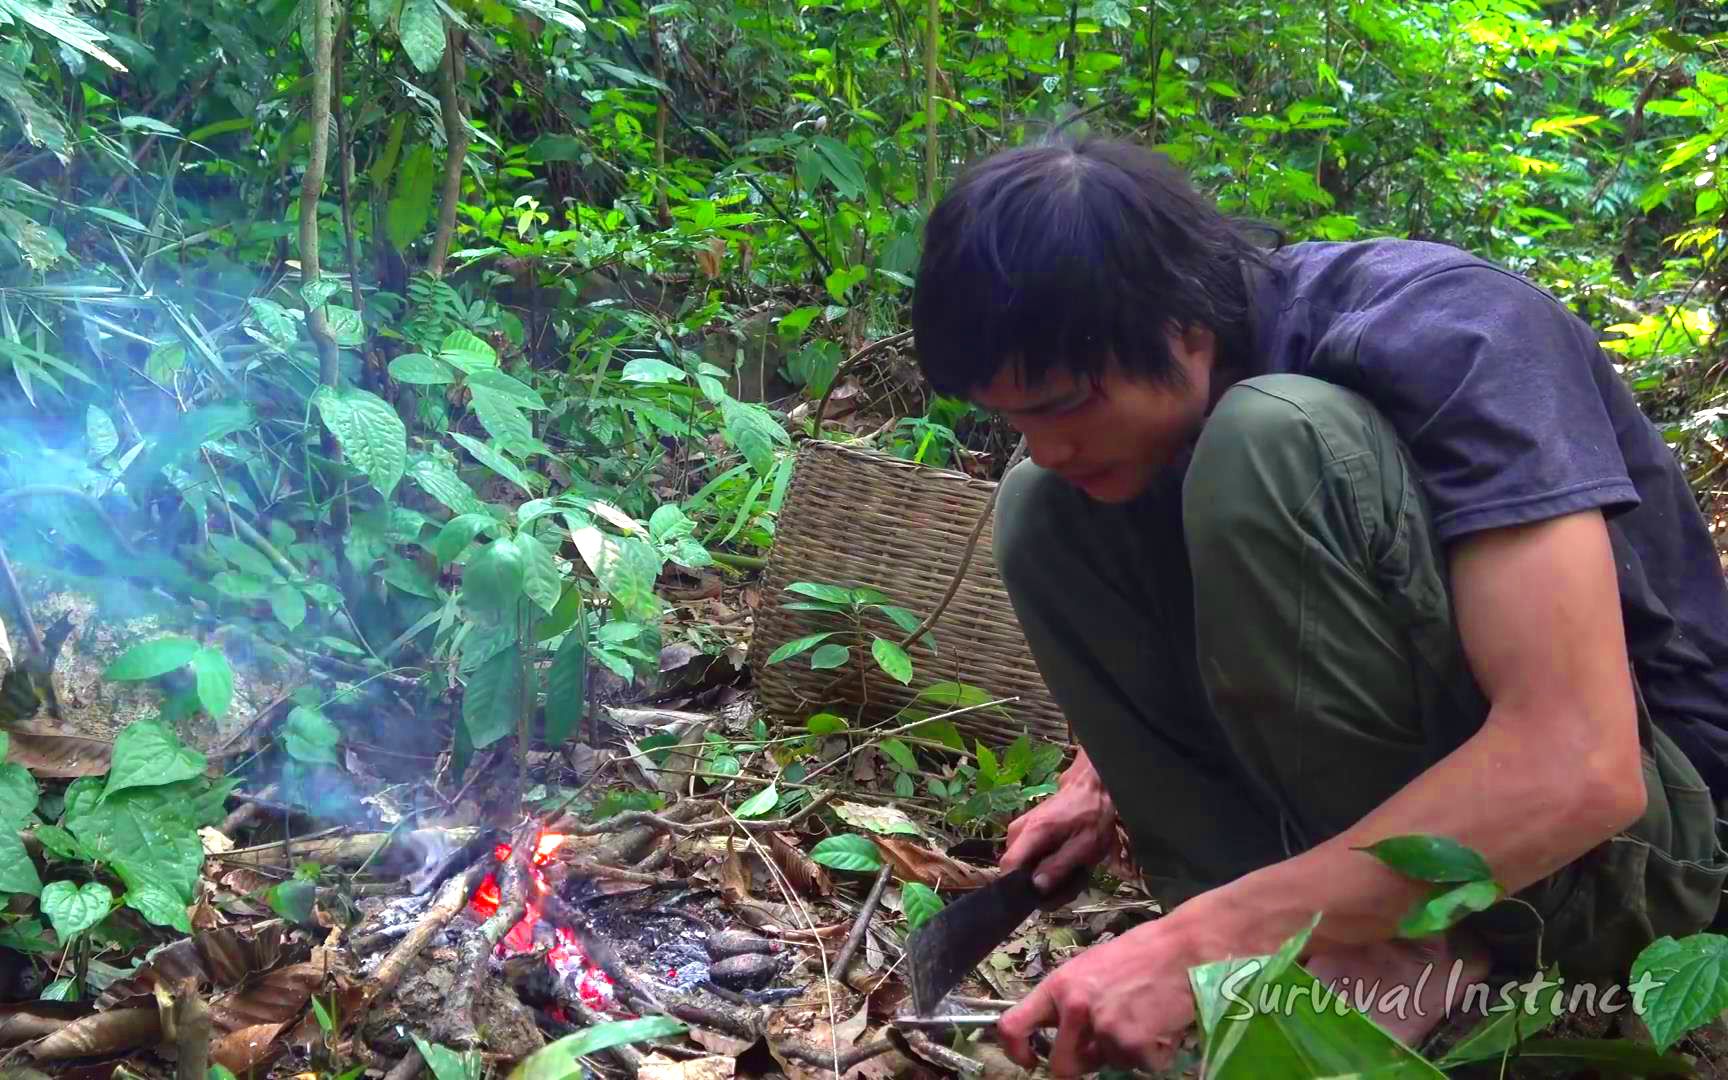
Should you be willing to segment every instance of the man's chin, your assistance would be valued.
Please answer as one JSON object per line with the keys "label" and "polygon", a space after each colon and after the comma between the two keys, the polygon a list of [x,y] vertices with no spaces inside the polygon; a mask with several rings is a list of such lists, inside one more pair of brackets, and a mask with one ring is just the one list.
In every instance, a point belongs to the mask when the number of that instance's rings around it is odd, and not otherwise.
{"label": "man's chin", "polygon": [[1076,478],[1069,481],[1091,500],[1101,503],[1122,503],[1134,500],[1146,489],[1146,478],[1140,470],[1118,467],[1087,477]]}

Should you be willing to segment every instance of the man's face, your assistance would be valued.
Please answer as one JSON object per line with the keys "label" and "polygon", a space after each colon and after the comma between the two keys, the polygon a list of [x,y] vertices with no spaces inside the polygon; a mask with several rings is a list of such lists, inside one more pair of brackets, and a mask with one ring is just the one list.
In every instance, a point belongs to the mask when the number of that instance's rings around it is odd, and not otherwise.
{"label": "man's face", "polygon": [[1032,387],[1022,383],[1018,371],[1010,367],[973,399],[979,406],[999,412],[1027,440],[1029,457],[1040,466],[1055,472],[1096,501],[1112,503],[1128,501],[1142,494],[1161,471],[1179,457],[1197,435],[1208,410],[1214,344],[1210,332],[1196,330],[1169,338],[1173,356],[1188,377],[1186,386],[1164,386],[1136,380],[1113,368],[1097,381],[1057,371]]}

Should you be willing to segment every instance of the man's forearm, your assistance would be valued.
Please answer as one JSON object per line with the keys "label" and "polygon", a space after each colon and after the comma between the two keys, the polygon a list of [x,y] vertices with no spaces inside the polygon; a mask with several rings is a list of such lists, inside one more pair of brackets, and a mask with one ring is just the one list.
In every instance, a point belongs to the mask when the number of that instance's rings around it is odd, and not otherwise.
{"label": "man's forearm", "polygon": [[1637,808],[1626,795],[1624,762],[1608,777],[1591,777],[1587,766],[1562,746],[1539,745],[1521,724],[1492,717],[1480,733],[1350,829],[1308,851],[1194,898],[1169,915],[1202,953],[1271,952],[1319,913],[1325,915],[1311,940],[1316,946],[1390,939],[1403,916],[1435,887],[1403,876],[1360,848],[1395,835],[1424,834],[1447,836],[1480,852],[1508,892],[1516,892],[1556,871],[1637,818]]}

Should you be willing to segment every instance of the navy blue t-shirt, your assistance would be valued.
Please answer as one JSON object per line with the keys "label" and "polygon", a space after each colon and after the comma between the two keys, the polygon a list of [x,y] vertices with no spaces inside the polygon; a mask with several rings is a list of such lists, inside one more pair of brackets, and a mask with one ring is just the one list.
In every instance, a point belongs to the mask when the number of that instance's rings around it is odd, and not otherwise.
{"label": "navy blue t-shirt", "polygon": [[1408,447],[1443,543],[1484,529],[1526,523],[1593,508],[1605,512],[1612,537],[1631,660],[1654,721],[1678,741],[1719,796],[1728,795],[1728,585],[1706,526],[1673,453],[1640,410],[1590,326],[1529,280],[1456,248],[1433,243],[1388,239],[1348,243],[1298,243],[1272,253],[1272,269],[1251,275],[1255,313],[1251,351],[1259,371],[1308,374],[1359,392],[1386,414]]}

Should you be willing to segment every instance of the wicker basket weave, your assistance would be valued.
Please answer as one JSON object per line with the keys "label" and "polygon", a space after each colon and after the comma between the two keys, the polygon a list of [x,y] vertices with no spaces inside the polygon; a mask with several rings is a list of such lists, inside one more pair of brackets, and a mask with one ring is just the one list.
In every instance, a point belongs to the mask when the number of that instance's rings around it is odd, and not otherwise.
{"label": "wicker basket weave", "polygon": [[[914,700],[924,686],[952,680],[978,687],[995,699],[1015,697],[996,709],[977,710],[953,718],[961,732],[999,746],[1023,733],[1068,747],[1069,727],[1043,682],[996,569],[992,551],[993,521],[987,522],[955,596],[933,628],[937,651],[933,653],[927,637],[909,649],[916,671],[910,687],[888,678],[867,656],[856,655],[836,688],[837,671],[810,669],[810,652],[769,667],[765,660],[782,643],[835,626],[818,613],[784,610],[784,602],[804,599],[783,589],[797,581],[879,589],[923,619],[939,603],[959,569],[969,538],[987,506],[994,483],[868,451],[809,439],[800,447],[765,574],[763,602],[755,621],[749,658],[761,702],[782,729],[802,729],[810,713],[835,706],[855,722],[884,720]],[[870,629],[898,641],[905,633],[884,618]],[[862,687],[857,673],[860,660],[868,671]]]}

